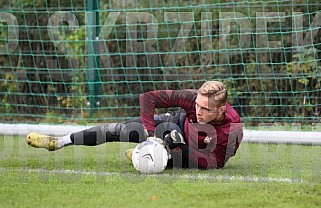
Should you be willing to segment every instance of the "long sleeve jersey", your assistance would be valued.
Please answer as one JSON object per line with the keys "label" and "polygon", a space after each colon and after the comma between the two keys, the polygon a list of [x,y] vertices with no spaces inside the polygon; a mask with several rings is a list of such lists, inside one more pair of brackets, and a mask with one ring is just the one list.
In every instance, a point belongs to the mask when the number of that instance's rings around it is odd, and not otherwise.
{"label": "long sleeve jersey", "polygon": [[155,108],[161,108],[180,107],[185,110],[186,114],[184,129],[185,140],[189,147],[188,158],[198,165],[198,167],[203,169],[220,168],[224,167],[229,158],[235,155],[243,136],[242,126],[240,122],[240,117],[233,107],[228,103],[225,104],[226,108],[224,120],[220,122],[210,122],[206,124],[201,124],[197,123],[195,104],[197,94],[197,90],[160,90],[156,91],[152,91],[141,94],[140,99],[141,120],[144,128],[149,131],[155,131],[154,116]]}

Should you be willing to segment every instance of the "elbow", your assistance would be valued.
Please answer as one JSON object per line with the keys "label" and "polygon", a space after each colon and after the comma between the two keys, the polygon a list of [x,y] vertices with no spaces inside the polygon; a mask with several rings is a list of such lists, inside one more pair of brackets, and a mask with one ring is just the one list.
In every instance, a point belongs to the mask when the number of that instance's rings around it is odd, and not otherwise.
{"label": "elbow", "polygon": [[140,93],[139,100],[141,104],[145,98],[145,93],[141,94]]}
{"label": "elbow", "polygon": [[203,170],[210,169],[218,169],[224,167],[224,164],[220,164],[219,162],[214,159],[215,160],[210,160],[203,158],[199,158],[198,161],[198,169],[205,169]]}

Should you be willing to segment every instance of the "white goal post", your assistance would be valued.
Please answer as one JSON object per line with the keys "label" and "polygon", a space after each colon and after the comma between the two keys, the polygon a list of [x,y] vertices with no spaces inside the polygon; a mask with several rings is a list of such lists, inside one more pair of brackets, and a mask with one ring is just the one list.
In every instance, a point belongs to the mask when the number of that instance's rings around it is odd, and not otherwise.
{"label": "white goal post", "polygon": [[[298,144],[317,145],[321,145],[321,132],[315,131],[288,131],[250,130],[244,129],[244,133],[243,142],[268,143],[279,143]],[[0,123],[0,135],[12,135],[25,136],[31,132],[37,132],[50,135],[56,136],[60,136],[79,131],[92,127],[93,125],[84,126],[78,125],[68,125],[64,124],[60,125],[44,124],[10,124]]]}

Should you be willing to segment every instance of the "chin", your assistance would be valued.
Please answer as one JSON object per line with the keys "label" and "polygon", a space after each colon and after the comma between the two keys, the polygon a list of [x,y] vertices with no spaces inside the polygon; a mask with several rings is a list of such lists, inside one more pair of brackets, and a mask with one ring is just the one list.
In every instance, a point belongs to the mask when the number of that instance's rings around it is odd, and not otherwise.
{"label": "chin", "polygon": [[198,121],[199,124],[206,124],[207,122],[202,121]]}

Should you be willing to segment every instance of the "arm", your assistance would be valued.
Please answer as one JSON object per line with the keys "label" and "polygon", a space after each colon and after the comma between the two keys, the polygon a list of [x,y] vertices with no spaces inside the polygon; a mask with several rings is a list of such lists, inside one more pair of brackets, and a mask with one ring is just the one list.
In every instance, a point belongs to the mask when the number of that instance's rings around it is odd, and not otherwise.
{"label": "arm", "polygon": [[218,161],[214,152],[212,152],[208,154],[203,153],[202,151],[193,149],[194,148],[189,148],[189,159],[198,166],[194,168],[208,169],[212,169],[217,168],[221,166],[222,165],[218,164]]}
{"label": "arm", "polygon": [[195,90],[159,90],[157,91],[152,91],[144,93],[140,97],[140,110],[142,123],[144,127],[147,131],[155,131],[154,120],[154,116],[155,108],[159,108],[180,107],[187,111],[194,106],[194,102],[196,95]]}
{"label": "arm", "polygon": [[[213,168],[222,167],[222,165],[218,164],[216,158],[215,154],[212,150],[208,153],[205,149],[197,150],[187,145],[183,137],[180,133],[175,130],[173,130],[162,139],[154,137],[148,137],[147,140],[153,140],[158,142],[164,146],[170,155],[171,155],[171,151],[181,155],[188,158],[192,161],[191,168],[211,169]],[[215,148],[215,144],[209,146],[213,146],[212,147],[211,149]]]}
{"label": "arm", "polygon": [[[224,167],[226,163],[230,158],[234,156],[236,152],[243,137],[243,131],[241,123],[232,123],[226,127],[225,131],[221,129],[217,129],[217,138],[213,140],[208,144],[206,148],[202,149],[197,148],[197,146],[193,145],[190,148],[188,154],[189,159],[194,163],[198,164],[198,167],[207,169],[216,168],[220,168]],[[201,141],[204,141],[204,138],[202,136]]]}

